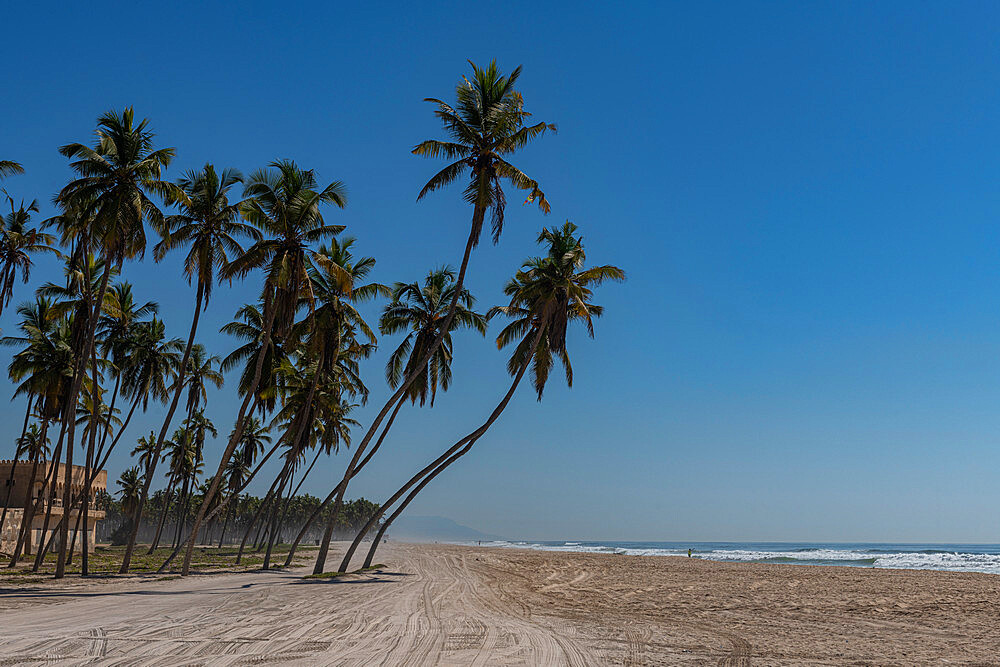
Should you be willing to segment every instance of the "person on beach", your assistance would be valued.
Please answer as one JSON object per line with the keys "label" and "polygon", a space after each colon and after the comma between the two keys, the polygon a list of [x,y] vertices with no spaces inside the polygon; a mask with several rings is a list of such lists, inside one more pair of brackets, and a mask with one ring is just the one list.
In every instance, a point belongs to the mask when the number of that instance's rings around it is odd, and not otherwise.
{"label": "person on beach", "polygon": [[691,558],[692,556],[692,550],[690,547],[688,550],[688,557]]}

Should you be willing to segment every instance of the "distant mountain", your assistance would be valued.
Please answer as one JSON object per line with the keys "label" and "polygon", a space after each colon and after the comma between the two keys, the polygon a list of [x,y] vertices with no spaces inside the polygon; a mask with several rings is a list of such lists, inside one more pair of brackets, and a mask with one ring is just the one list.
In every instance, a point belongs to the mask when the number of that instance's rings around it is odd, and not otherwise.
{"label": "distant mountain", "polygon": [[441,516],[412,516],[402,515],[394,522],[388,533],[389,538],[404,541],[491,541],[504,539],[498,536],[484,533],[469,527],[459,524],[452,520]]}

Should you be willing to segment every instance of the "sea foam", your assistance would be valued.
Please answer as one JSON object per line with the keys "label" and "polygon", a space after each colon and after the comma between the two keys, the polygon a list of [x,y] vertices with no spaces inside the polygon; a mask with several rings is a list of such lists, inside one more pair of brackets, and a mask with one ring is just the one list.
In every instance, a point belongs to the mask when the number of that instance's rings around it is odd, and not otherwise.
{"label": "sea foam", "polygon": [[690,543],[587,542],[583,541],[550,542],[504,541],[481,543],[487,547],[531,549],[545,551],[614,554],[637,556],[687,556],[689,547],[697,558],[727,562],[782,563],[808,565],[838,565],[843,566],[976,572],[1000,574],[1000,545],[909,545],[863,544],[825,545],[788,544]]}

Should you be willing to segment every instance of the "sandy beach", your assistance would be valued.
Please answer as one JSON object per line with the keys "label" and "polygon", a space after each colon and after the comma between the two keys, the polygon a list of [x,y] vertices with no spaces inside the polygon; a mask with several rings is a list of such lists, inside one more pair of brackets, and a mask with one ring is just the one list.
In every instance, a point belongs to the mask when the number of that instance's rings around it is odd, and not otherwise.
{"label": "sandy beach", "polygon": [[909,665],[920,664],[1000,664],[1000,577],[986,574],[713,562],[673,557],[642,557],[391,543],[378,556],[386,567],[366,574],[326,580],[304,579],[307,569],[193,576],[183,579],[134,578],[73,582],[70,586],[39,581],[0,591],[0,664],[130,664],[191,665],[294,664],[591,665],[595,664],[786,665],[819,664]]}

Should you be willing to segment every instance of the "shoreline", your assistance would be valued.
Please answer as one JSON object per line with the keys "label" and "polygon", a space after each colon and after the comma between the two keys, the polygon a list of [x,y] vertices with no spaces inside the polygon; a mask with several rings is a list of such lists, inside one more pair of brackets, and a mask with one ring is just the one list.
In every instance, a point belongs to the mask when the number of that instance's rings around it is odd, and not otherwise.
{"label": "shoreline", "polygon": [[898,665],[959,663],[996,664],[1000,643],[996,625],[998,579],[983,573],[827,566],[789,568],[767,563],[727,563],[673,556],[634,556],[451,545],[389,542],[377,557],[386,567],[373,572],[322,580],[307,580],[308,567],[285,571],[223,574],[135,584],[84,582],[75,592],[27,586],[0,592],[1,653],[25,664],[56,664],[90,658],[98,665],[182,655],[216,665],[265,659],[300,664],[358,664],[370,661],[395,664],[405,659],[450,664],[733,664],[740,665],[857,664]]}
{"label": "shoreline", "polygon": [[871,569],[981,573],[995,575],[1000,574],[1000,544],[886,543],[714,542],[523,541],[493,540],[488,542],[468,541],[448,542],[458,546],[504,549],[514,549],[550,553],[581,553],[651,557],[686,557],[714,562],[825,566]]}

